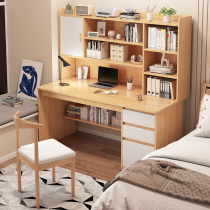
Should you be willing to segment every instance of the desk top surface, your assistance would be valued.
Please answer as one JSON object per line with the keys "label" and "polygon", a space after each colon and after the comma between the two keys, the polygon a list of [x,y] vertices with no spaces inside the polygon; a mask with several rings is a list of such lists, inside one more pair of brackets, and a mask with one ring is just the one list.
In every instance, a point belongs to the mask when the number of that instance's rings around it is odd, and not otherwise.
{"label": "desk top surface", "polygon": [[[55,99],[57,95],[61,95],[65,100],[65,96],[69,98],[69,97],[92,101],[94,106],[94,102],[101,103],[113,106],[144,112],[144,113],[155,114],[165,109],[174,104],[178,103],[178,100],[174,100],[144,95],[143,97],[143,101],[137,101],[136,95],[142,93],[141,88],[134,86],[133,91],[128,91],[125,84],[120,84],[116,87],[108,90],[117,90],[120,92],[116,95],[108,95],[103,93],[106,89],[99,89],[103,91],[96,94],[92,93],[100,88],[89,87],[88,85],[98,81],[96,79],[78,80],[77,77],[72,77],[61,81],[64,82],[70,83],[70,86],[60,86],[58,81],[54,82],[38,87],[38,90],[47,92],[55,94]],[[76,102],[78,101],[73,101]]]}

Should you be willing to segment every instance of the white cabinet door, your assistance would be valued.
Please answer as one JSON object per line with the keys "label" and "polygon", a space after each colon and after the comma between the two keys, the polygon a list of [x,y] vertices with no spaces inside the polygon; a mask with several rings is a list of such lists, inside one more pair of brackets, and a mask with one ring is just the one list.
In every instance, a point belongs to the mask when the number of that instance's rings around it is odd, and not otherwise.
{"label": "white cabinet door", "polygon": [[136,160],[140,160],[146,155],[154,151],[154,147],[149,146],[133,142],[129,141],[123,140],[123,166],[127,166],[134,163]]}
{"label": "white cabinet door", "polygon": [[83,18],[61,16],[61,54],[83,57],[83,40],[82,36],[83,30]]}

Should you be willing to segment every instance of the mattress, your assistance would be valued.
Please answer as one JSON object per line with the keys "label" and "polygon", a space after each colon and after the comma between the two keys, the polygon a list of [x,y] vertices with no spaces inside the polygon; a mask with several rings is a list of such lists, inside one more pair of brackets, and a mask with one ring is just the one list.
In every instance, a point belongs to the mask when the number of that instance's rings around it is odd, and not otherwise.
{"label": "mattress", "polygon": [[[131,210],[199,210],[205,210],[210,209],[209,205],[202,204],[179,199],[174,197],[165,195],[157,192],[152,191],[126,183],[121,181],[117,181],[102,194],[96,202],[92,208],[92,210]],[[210,164],[209,162],[210,158],[206,158],[210,151],[210,138],[193,137],[195,130],[178,141],[169,145],[166,147],[159,150],[153,152],[149,154],[142,159],[151,158],[149,159],[163,160],[171,162],[181,166],[204,174],[210,176]],[[180,148],[178,152],[177,150],[180,146],[185,148]],[[166,158],[168,155],[169,152],[170,158]],[[205,160],[201,159],[206,156]],[[186,153],[182,155],[183,151]]]}
{"label": "mattress", "polygon": [[[19,110],[20,110],[20,118],[25,117],[38,112],[38,102],[36,101],[25,99],[23,99],[24,103],[25,104],[16,107],[12,107],[4,105],[0,103],[0,126],[11,122],[15,119],[13,119],[15,113]],[[16,97],[16,94],[5,94],[0,96],[0,102],[8,96],[12,96]]]}

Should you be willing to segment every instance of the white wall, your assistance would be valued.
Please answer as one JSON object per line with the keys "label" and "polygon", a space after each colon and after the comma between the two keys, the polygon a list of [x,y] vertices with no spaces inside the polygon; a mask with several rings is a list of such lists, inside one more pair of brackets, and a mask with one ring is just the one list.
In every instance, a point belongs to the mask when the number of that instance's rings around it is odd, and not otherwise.
{"label": "white wall", "polygon": [[23,58],[28,59],[44,62],[44,67],[42,79],[42,84],[48,83],[52,81],[52,57],[51,24],[51,0],[7,0],[7,17],[8,51],[8,58],[9,80],[9,93],[16,93],[17,89],[21,64]]}

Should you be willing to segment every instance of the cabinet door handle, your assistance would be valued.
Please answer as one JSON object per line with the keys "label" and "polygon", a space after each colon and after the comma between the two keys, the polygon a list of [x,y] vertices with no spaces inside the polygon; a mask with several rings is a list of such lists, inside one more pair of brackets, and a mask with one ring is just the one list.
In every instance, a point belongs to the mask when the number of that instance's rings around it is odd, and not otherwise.
{"label": "cabinet door handle", "polygon": [[82,33],[80,33],[80,42],[82,42]]}

